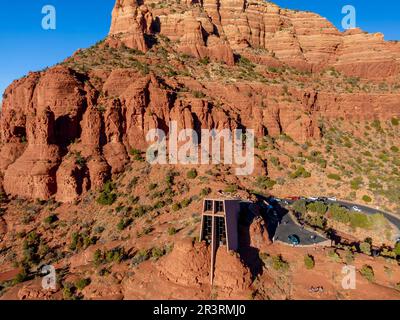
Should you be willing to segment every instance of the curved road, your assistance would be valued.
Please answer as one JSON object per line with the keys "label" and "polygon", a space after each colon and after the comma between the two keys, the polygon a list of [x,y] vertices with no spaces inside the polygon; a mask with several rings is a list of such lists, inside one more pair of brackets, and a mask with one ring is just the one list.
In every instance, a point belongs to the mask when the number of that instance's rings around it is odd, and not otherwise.
{"label": "curved road", "polygon": [[[304,199],[304,200],[312,202],[318,201],[322,201],[329,204],[338,204],[345,207],[349,208],[350,211],[352,206],[357,206],[361,211],[361,212],[369,215],[376,214],[381,214],[389,221],[394,225],[396,226],[398,230],[398,234],[394,237],[396,241],[400,235],[400,217],[398,217],[393,214],[377,209],[368,206],[350,202],[349,201],[339,200],[333,201],[328,199],[326,200],[312,200],[305,198]],[[290,204],[294,202],[293,200],[275,198],[282,201],[286,201]]]}

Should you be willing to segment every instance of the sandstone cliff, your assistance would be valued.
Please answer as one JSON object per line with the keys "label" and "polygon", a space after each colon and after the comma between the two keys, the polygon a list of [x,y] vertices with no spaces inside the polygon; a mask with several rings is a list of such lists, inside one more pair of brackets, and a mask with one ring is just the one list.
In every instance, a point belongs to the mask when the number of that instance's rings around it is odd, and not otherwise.
{"label": "sandstone cliff", "polygon": [[[176,2],[117,0],[112,15],[110,34],[104,42],[86,50],[81,50],[59,65],[44,71],[32,73],[10,85],[4,94],[1,118],[0,168],[4,178],[4,189],[8,195],[46,199],[54,196],[60,201],[71,202],[87,191],[101,188],[104,182],[113,175],[123,172],[132,148],[142,149],[146,146],[144,138],[149,129],[158,128],[167,130],[169,121],[176,120],[180,128],[216,128],[250,128],[255,130],[257,137],[287,135],[301,143],[321,136],[321,121],[325,119],[370,120],[376,118],[387,119],[400,113],[397,79],[399,68],[400,48],[398,44],[385,42],[381,34],[371,35],[356,29],[341,34],[330,22],[315,14],[282,9],[270,2],[237,0],[215,0]],[[390,89],[383,89],[382,82],[388,81]]]}

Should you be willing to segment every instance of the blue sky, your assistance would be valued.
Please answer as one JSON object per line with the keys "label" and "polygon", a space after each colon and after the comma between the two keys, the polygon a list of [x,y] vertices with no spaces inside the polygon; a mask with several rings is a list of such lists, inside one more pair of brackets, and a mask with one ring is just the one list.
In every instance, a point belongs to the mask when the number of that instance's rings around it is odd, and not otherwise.
{"label": "blue sky", "polygon": [[[76,49],[90,46],[107,35],[111,18],[111,11],[115,0],[16,0],[1,0],[0,21],[0,40],[2,45],[0,52],[0,92],[2,93],[11,82],[31,71],[39,70],[63,60],[72,54]],[[342,18],[341,9],[344,5],[351,4],[357,8],[357,25],[368,32],[383,32],[388,40],[400,40],[400,0],[382,0],[378,2],[370,0],[273,0],[279,5],[287,8],[314,11],[322,15],[340,27]],[[43,16],[41,12],[43,5],[53,4],[57,10],[57,30],[42,30],[41,23]]]}

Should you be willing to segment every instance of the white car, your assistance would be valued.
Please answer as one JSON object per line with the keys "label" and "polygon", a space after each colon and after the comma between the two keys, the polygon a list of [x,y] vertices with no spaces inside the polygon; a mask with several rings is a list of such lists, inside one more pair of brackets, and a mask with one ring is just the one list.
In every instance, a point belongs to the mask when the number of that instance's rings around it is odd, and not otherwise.
{"label": "white car", "polygon": [[308,197],[308,200],[315,201],[319,200],[318,199],[318,197]]}
{"label": "white car", "polygon": [[336,202],[338,200],[334,197],[328,197],[327,199],[330,201]]}
{"label": "white car", "polygon": [[354,206],[353,205],[352,210],[358,212],[362,212],[362,210],[356,206]]}

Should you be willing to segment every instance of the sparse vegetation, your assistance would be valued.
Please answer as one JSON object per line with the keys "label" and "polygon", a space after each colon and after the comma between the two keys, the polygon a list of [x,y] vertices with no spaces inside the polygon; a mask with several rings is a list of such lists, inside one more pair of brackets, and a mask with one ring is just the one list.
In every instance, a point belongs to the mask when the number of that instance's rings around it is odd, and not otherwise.
{"label": "sparse vegetation", "polygon": [[368,265],[363,265],[361,269],[360,270],[360,274],[369,281],[372,282],[374,281],[375,277],[374,272],[372,267]]}
{"label": "sparse vegetation", "polygon": [[192,169],[188,171],[187,174],[187,178],[190,179],[195,179],[198,175],[197,171],[196,169]]}
{"label": "sparse vegetation", "polygon": [[306,254],[308,255],[305,255],[304,260],[305,265],[307,269],[313,269],[315,265],[314,257],[310,255]]}
{"label": "sparse vegetation", "polygon": [[97,202],[102,205],[111,205],[116,201],[117,197],[116,193],[114,191],[115,186],[114,185],[111,181],[107,181],[109,182],[106,182],[103,188],[103,191],[99,194],[101,195],[97,198]]}

